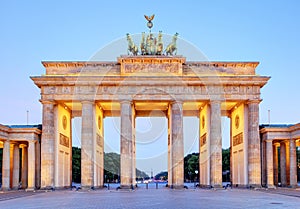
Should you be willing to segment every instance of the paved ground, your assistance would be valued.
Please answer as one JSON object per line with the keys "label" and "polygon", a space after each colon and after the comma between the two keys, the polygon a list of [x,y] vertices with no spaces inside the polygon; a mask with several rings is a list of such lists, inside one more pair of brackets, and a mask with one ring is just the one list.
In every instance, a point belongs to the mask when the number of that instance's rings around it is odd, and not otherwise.
{"label": "paved ground", "polygon": [[[243,189],[214,190],[196,189],[180,190],[158,189],[141,189],[134,191],[99,190],[93,191],[74,191],[69,190],[49,192],[24,192],[24,191],[4,193],[0,193],[0,209],[11,208],[85,208],[121,209],[125,208],[132,209],[139,209],[150,208],[156,209],[163,208],[167,209],[182,208],[187,209],[212,208],[265,208],[286,208],[293,209],[300,208],[300,190],[272,190],[265,191],[263,190],[258,191]],[[274,191],[284,193],[284,195],[280,194],[274,194]]]}

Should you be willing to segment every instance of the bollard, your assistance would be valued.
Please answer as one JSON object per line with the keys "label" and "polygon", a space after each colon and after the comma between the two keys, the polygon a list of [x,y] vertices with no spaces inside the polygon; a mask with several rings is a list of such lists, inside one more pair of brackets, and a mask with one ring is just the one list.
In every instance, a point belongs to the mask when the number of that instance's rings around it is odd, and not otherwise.
{"label": "bollard", "polygon": [[108,182],[108,190],[110,190],[110,186]]}
{"label": "bollard", "polygon": [[148,183],[146,183],[146,189],[148,189]]}
{"label": "bollard", "polygon": [[158,189],[158,182],[156,182],[156,189]]}

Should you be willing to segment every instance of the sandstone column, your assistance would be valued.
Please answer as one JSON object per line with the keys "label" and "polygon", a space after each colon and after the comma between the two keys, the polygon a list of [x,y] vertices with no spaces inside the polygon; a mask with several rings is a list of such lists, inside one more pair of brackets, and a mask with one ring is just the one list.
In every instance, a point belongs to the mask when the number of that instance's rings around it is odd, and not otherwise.
{"label": "sandstone column", "polygon": [[172,186],[173,185],[172,180],[173,179],[172,174],[172,145],[171,147],[172,141],[172,134],[171,136],[172,126],[171,119],[172,117],[171,104],[169,104],[168,111],[168,186]]}
{"label": "sandstone column", "polygon": [[172,126],[171,132],[172,144],[171,142],[172,149],[171,147],[172,152],[171,156],[172,160],[172,169],[171,167],[172,173],[172,187],[176,189],[177,188],[183,188],[184,186],[184,149],[183,128],[183,105],[182,101],[175,101],[171,103],[171,128]]}
{"label": "sandstone column", "polygon": [[43,107],[43,123],[42,130],[41,151],[41,187],[45,189],[53,188],[54,186],[54,173],[55,147],[54,149],[55,141],[55,128],[54,113],[55,103],[51,101],[42,101]]}
{"label": "sandstone column", "polygon": [[210,185],[214,187],[222,187],[222,141],[221,120],[221,102],[219,101],[211,101],[210,103],[211,109],[210,134]]}
{"label": "sandstone column", "polygon": [[135,112],[135,108],[133,104],[132,106],[132,177],[133,185],[136,185],[136,126],[135,119],[136,119]]}
{"label": "sandstone column", "polygon": [[81,187],[84,189],[89,189],[93,188],[94,184],[94,134],[94,103],[90,101],[86,101],[82,102],[82,120],[81,141]]}
{"label": "sandstone column", "polygon": [[286,145],[284,141],[283,140],[280,144],[280,169],[281,181],[281,185],[283,186],[287,186],[286,169]]}
{"label": "sandstone column", "polygon": [[274,156],[273,160],[274,174],[274,185],[277,186],[278,186],[278,149],[276,144],[274,144],[273,149],[273,158]]}
{"label": "sandstone column", "polygon": [[259,126],[259,102],[261,101],[249,101],[248,104],[248,157],[248,176],[249,184],[250,186],[259,187],[261,186],[261,152],[260,147]]}
{"label": "sandstone column", "polygon": [[2,190],[9,190],[10,188],[10,142],[9,140],[5,140],[3,143],[3,151],[2,168]]}
{"label": "sandstone column", "polygon": [[28,153],[27,146],[23,144],[22,147],[22,173],[21,177],[22,187],[24,189],[26,189],[28,184],[27,185],[28,179]]}
{"label": "sandstone column", "polygon": [[120,147],[121,156],[120,160],[121,166],[121,188],[127,189],[128,188],[132,188],[133,184],[132,174],[133,160],[132,162],[133,154],[132,146],[133,132],[132,109],[132,105],[131,101],[127,101],[123,100],[125,101],[121,101],[121,124]]}
{"label": "sandstone column", "polygon": [[14,146],[13,157],[13,186],[12,184],[13,189],[18,189],[19,185],[19,173],[20,169],[19,162],[20,164],[20,159],[19,144],[15,144]]}
{"label": "sandstone column", "polygon": [[294,188],[297,187],[297,165],[296,148],[295,139],[290,139],[289,147],[290,149],[290,153],[289,151],[290,157],[290,186]]}
{"label": "sandstone column", "polygon": [[274,179],[273,164],[274,166],[273,157],[273,149],[272,140],[266,140],[266,167],[267,183],[267,187],[269,188],[273,188],[274,186]]}
{"label": "sandstone column", "polygon": [[34,190],[35,188],[35,141],[29,141],[28,144],[28,190]]}
{"label": "sandstone column", "polygon": [[286,141],[285,139],[286,156],[285,154],[286,158],[286,184],[287,186],[290,185],[290,145],[289,145],[290,143],[288,138]]}
{"label": "sandstone column", "polygon": [[41,166],[41,160],[40,143],[40,138],[37,138],[36,144],[35,148],[36,147],[35,165],[36,173],[36,177],[35,182],[37,190],[38,189],[40,189],[41,185],[41,178],[40,174],[41,170],[40,164]]}

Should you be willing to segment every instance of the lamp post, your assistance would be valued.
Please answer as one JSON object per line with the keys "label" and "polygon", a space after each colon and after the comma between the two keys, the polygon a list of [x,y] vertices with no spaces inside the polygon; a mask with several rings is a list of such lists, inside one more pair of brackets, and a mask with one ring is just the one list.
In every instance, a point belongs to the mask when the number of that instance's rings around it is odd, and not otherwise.
{"label": "lamp post", "polygon": [[198,182],[198,170],[195,170],[196,177],[196,181],[194,181],[194,188],[196,188],[196,182]]}

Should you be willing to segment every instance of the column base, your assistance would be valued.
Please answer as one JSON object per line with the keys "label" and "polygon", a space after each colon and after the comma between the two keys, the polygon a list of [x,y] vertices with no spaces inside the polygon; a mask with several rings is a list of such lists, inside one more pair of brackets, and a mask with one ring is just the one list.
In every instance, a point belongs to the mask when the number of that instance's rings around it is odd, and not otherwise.
{"label": "column base", "polygon": [[249,187],[247,188],[252,189],[260,189],[263,187],[259,184],[251,184],[247,186]]}
{"label": "column base", "polygon": [[210,186],[214,189],[218,189],[223,188],[222,184],[214,184],[216,185],[212,185]]}
{"label": "column base", "polygon": [[26,193],[27,192],[35,191],[35,187],[32,187],[25,189]]}
{"label": "column base", "polygon": [[[49,186],[44,186],[46,187],[41,187],[40,190],[43,190],[50,191],[48,190],[53,191],[55,190],[55,187]],[[25,189],[26,189],[26,188],[25,187]]]}
{"label": "column base", "polygon": [[273,185],[271,184],[266,186],[268,187],[266,188],[271,189],[275,189],[277,188]]}
{"label": "column base", "polygon": [[92,190],[95,190],[95,187],[93,186],[81,186],[81,188],[80,186],[81,190],[86,190],[84,191],[90,190],[88,191]]}
{"label": "column base", "polygon": [[0,190],[5,192],[6,191],[11,191],[11,188],[5,187],[3,188],[2,186]]}
{"label": "column base", "polygon": [[298,187],[297,185],[289,185],[288,188],[293,188],[294,189]]}
{"label": "column base", "polygon": [[182,189],[187,189],[187,187],[183,185],[170,185],[170,189],[174,189],[179,190],[179,189],[184,190]]}
{"label": "column base", "polygon": [[121,186],[117,188],[117,190],[121,189],[122,190],[134,190],[134,186],[132,185],[121,185]]}

